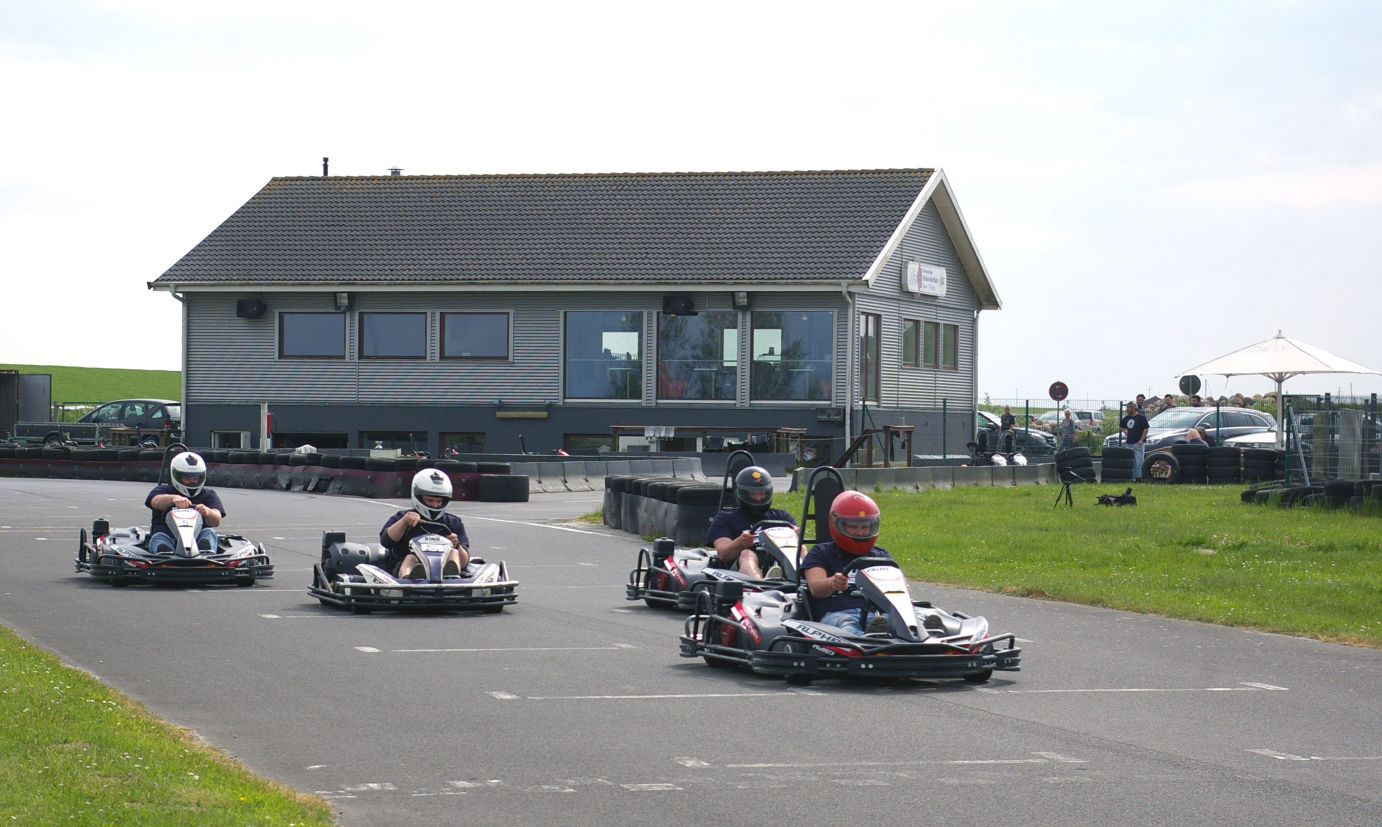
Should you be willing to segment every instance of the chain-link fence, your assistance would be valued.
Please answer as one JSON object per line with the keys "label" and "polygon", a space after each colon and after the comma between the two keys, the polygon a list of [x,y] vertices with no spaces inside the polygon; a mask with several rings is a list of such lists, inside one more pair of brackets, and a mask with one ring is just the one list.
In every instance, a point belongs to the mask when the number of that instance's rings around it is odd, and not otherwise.
{"label": "chain-link fence", "polygon": [[1310,482],[1337,479],[1369,479],[1382,473],[1382,422],[1376,393],[1367,397],[1336,397],[1326,394],[1318,396],[1293,395],[1284,397],[1283,439],[1287,456],[1287,467],[1291,481]]}

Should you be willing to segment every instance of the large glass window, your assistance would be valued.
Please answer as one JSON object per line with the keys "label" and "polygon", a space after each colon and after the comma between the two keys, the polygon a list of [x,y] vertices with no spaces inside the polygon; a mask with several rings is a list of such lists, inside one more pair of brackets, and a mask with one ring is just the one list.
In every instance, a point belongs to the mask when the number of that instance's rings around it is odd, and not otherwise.
{"label": "large glass window", "polygon": [[942,365],[945,369],[954,370],[958,368],[958,325],[946,324],[941,327],[941,347]]}
{"label": "large glass window", "polygon": [[860,338],[860,362],[861,400],[871,402],[878,402],[880,398],[880,337],[881,317],[876,314],[861,314]]}
{"label": "large glass window", "polygon": [[923,340],[923,366],[935,368],[939,366],[939,323],[929,321],[924,323]]}
{"label": "large glass window", "polygon": [[658,335],[658,398],[666,400],[734,400],[738,350],[737,312],[703,312],[695,316],[660,316]]}
{"label": "large glass window", "polygon": [[381,358],[422,359],[426,357],[427,327],[426,313],[359,313],[360,333],[359,358]]}
{"label": "large glass window", "polygon": [[834,328],[833,314],[828,311],[800,311],[786,312],[756,311],[751,314],[751,396],[759,400],[828,400],[832,397]]}
{"label": "large glass window", "polygon": [[564,354],[565,396],[569,398],[610,399],[641,399],[643,385],[641,344],[644,315],[640,312],[602,311],[570,311],[565,313],[565,335]]}
{"label": "large glass window", "polygon": [[903,319],[902,330],[902,365],[914,367],[919,366],[919,345],[920,337],[918,321],[910,319]]}
{"label": "large glass window", "polygon": [[441,359],[506,359],[509,355],[509,313],[441,313]]}
{"label": "large glass window", "polygon": [[279,357],[284,358],[328,358],[341,359],[345,358],[346,317],[344,313],[286,312],[279,314]]}

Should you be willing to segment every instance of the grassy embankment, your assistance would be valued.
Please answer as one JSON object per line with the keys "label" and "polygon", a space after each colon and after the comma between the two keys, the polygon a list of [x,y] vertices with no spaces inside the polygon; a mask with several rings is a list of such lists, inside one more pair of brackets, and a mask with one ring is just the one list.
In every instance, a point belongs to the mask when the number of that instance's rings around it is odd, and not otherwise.
{"label": "grassy embankment", "polygon": [[[26,374],[51,374],[51,398],[54,403],[88,403],[94,405],[115,399],[130,398],[181,399],[181,371],[129,369],[114,369],[37,365],[0,364],[0,369],[16,370]],[[68,411],[71,419],[75,419],[90,409],[73,408]]]}

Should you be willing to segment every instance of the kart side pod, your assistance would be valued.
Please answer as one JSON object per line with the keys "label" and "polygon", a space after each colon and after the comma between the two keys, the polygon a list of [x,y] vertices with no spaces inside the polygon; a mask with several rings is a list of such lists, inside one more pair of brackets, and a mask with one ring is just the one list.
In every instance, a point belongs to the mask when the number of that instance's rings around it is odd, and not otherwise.
{"label": "kart side pod", "polygon": [[376,544],[351,543],[345,541],[345,532],[323,532],[322,543],[322,566],[324,573],[328,576],[355,572],[358,564],[369,563],[377,566],[382,564],[386,555],[384,549]]}
{"label": "kart side pod", "polygon": [[715,595],[716,605],[722,609],[732,606],[742,599],[744,588],[742,581],[732,580],[718,580],[715,585]]}

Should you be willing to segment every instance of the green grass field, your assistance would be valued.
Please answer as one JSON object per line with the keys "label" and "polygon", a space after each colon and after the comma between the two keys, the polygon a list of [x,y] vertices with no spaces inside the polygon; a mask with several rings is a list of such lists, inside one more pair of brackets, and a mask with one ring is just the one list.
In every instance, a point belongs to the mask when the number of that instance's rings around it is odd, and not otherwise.
{"label": "green grass field", "polygon": [[[89,403],[93,405],[116,399],[129,398],[181,399],[181,371],[90,368],[62,366],[0,364],[0,369],[15,370],[27,374],[51,374],[51,399],[53,403]],[[78,411],[72,418],[82,415]]]}
{"label": "green grass field", "polygon": [[191,733],[158,720],[130,699],[105,687],[87,673],[68,667],[0,627],[0,821],[19,824],[179,825],[226,824],[322,825],[334,823],[327,803],[258,777],[220,752],[201,743]]}
{"label": "green grass field", "polygon": [[[1378,542],[1382,513],[1247,505],[1240,503],[1241,486],[1137,486],[1137,506],[1106,507],[1095,504],[1097,494],[1122,491],[1123,484],[1075,486],[1075,507],[1053,507],[1056,486],[965,488],[920,492],[874,491],[884,517],[880,543],[898,558],[910,579],[1284,633],[1349,644],[1382,647],[1382,558]],[[774,503],[800,515],[801,494],[780,495]]]}

